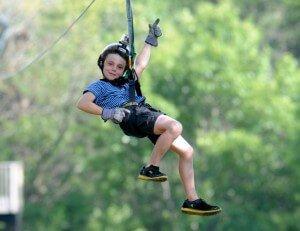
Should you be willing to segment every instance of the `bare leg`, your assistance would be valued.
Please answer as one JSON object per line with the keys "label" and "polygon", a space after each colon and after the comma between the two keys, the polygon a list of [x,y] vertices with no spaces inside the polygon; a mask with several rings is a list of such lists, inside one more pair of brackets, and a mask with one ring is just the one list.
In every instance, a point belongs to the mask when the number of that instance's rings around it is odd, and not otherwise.
{"label": "bare leg", "polygon": [[168,116],[164,115],[160,115],[157,119],[157,120],[154,126],[154,133],[157,134],[161,134],[156,143],[153,149],[150,160],[150,164],[157,166],[159,165],[161,159],[164,155],[170,148],[174,140],[180,135],[182,131],[182,127],[180,123],[180,122],[177,121]]}
{"label": "bare leg", "polygon": [[194,174],[193,163],[193,149],[190,145],[182,136],[178,136],[171,145],[170,150],[178,154],[180,159],[179,160],[179,172],[185,191],[188,200],[192,201],[197,199],[199,198],[196,191],[195,186]]}

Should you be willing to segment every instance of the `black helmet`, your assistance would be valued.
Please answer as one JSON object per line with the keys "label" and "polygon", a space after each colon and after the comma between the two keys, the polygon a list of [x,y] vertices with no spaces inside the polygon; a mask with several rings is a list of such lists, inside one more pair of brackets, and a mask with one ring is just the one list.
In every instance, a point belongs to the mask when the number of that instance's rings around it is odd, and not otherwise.
{"label": "black helmet", "polygon": [[118,43],[114,43],[110,44],[104,48],[99,57],[97,62],[100,69],[103,70],[103,68],[104,62],[108,54],[118,54],[123,58],[126,60],[126,65],[125,69],[126,71],[129,67],[129,55],[128,40],[128,36],[125,35]]}

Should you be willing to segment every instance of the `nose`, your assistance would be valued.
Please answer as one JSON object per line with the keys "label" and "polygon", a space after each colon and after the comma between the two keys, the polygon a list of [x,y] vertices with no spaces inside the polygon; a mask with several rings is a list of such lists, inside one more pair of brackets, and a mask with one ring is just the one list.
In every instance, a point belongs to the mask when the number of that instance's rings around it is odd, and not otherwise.
{"label": "nose", "polygon": [[116,72],[114,71],[116,71],[116,66],[114,64],[112,67],[112,71]]}

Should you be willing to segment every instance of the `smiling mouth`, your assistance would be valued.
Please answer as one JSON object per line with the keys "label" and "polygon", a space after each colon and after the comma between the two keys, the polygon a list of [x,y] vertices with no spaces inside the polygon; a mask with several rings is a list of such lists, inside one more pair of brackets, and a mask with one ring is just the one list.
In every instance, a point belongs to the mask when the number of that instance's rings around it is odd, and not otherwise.
{"label": "smiling mouth", "polygon": [[109,72],[110,75],[116,77],[117,75],[113,73],[111,73]]}

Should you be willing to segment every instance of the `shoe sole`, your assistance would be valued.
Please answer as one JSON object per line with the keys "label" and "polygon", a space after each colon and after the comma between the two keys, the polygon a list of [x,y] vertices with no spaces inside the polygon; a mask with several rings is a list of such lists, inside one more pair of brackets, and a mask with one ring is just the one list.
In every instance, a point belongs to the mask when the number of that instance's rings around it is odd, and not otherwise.
{"label": "shoe sole", "polygon": [[218,210],[204,211],[194,209],[186,208],[181,208],[181,211],[186,214],[193,215],[206,216],[210,216],[215,215],[221,212],[221,209]]}
{"label": "shoe sole", "polygon": [[138,179],[147,181],[162,182],[167,181],[167,177],[166,176],[158,177],[148,177],[143,175],[139,175],[138,178]]}

